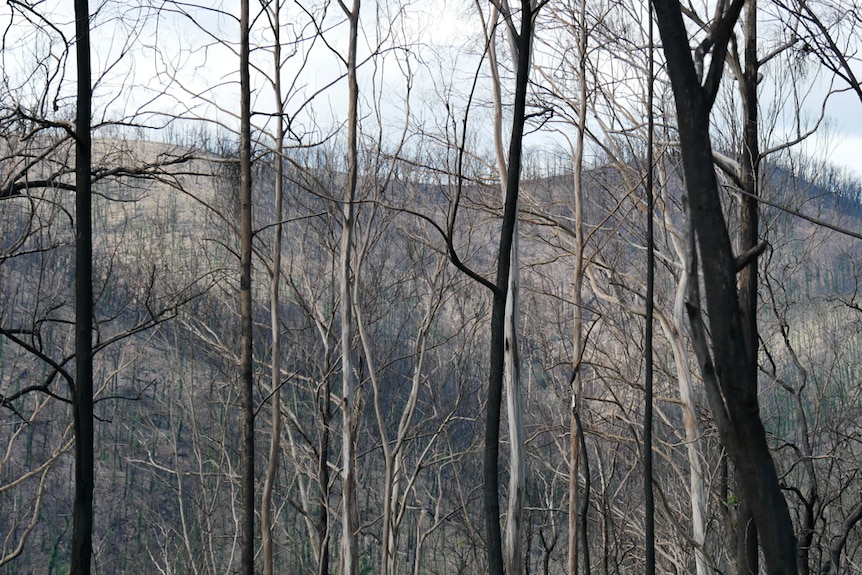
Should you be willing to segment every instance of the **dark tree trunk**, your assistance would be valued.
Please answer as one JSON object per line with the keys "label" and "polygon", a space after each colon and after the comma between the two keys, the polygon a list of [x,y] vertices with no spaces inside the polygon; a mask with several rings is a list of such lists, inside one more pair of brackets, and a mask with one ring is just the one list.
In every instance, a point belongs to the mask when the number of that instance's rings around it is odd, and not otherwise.
{"label": "dark tree trunk", "polygon": [[246,575],[254,575],[255,461],[253,383],[253,335],[251,277],[252,233],[250,97],[249,44],[249,0],[242,0],[240,22],[240,83],[241,99],[240,122],[240,209],[241,259],[240,282],[241,342],[240,380],[242,412],[242,490],[243,506],[241,526],[241,570]]}
{"label": "dark tree trunk", "polygon": [[654,123],[653,104],[654,84],[653,80],[654,68],[652,11],[650,9],[649,28],[648,82],[647,112],[648,124],[646,163],[646,207],[647,275],[645,315],[645,391],[643,456],[644,474],[645,548],[645,575],[654,575],[656,568],[655,543],[655,508],[653,486],[653,397],[654,393],[653,362],[654,273],[654,237],[653,204],[654,191],[653,150]]}
{"label": "dark tree trunk", "polygon": [[[719,197],[709,134],[709,115],[721,75],[730,34],[742,8],[743,0],[735,0],[712,30],[712,63],[703,86],[696,72],[679,2],[675,0],[653,0],[675,99],[679,134],[689,206],[702,260],[707,309],[709,313],[713,358],[703,346],[697,351],[711,409],[722,440],[736,467],[742,496],[749,503],[761,537],[768,574],[796,575],[796,546],[790,516],[781,489],[760,416],[756,384],[757,372],[754,362],[750,360],[737,288],[735,260]],[[693,322],[701,321],[696,309],[697,301],[688,303]],[[703,329],[693,324],[693,331]]]}
{"label": "dark tree trunk", "polygon": [[76,373],[73,406],[75,441],[75,495],[73,507],[73,535],[70,571],[72,575],[90,574],[92,551],[94,472],[93,368],[92,362],[93,348],[92,340],[93,322],[91,192],[91,145],[90,122],[92,93],[90,64],[89,9],[87,0],[75,0],[77,73],[76,169],[76,214],[75,323]]}
{"label": "dark tree trunk", "polygon": [[737,510],[736,537],[736,547],[737,575],[759,575],[759,556],[757,530],[755,525],[750,507],[743,497],[739,497],[739,502]]}
{"label": "dark tree trunk", "polygon": [[592,571],[588,532],[588,513],[591,495],[591,475],[589,460],[586,449],[585,437],[583,428],[579,413],[575,413],[577,432],[581,453],[581,461],[583,466],[585,478],[583,496],[579,502],[578,514],[580,543],[581,547],[585,574],[590,574],[594,571]]}
{"label": "dark tree trunk", "polygon": [[[738,250],[740,254],[750,251],[757,245],[759,220],[757,198],[759,183],[759,150],[757,80],[759,65],[757,58],[757,0],[747,0],[744,25],[744,68],[739,83],[741,92],[744,118],[740,181],[744,194],[741,202],[739,240]],[[739,274],[739,297],[747,357],[756,375],[758,356],[758,336],[757,315],[758,265],[755,257]],[[758,535],[749,502],[742,496],[738,507],[737,534],[737,575],[757,575],[759,571]],[[748,393],[757,396],[757,375],[747,382],[751,387]],[[737,486],[740,478],[737,473]]]}
{"label": "dark tree trunk", "polygon": [[518,48],[515,98],[511,136],[509,147],[505,201],[497,261],[497,271],[493,301],[491,324],[489,384],[486,418],[483,473],[484,477],[483,493],[489,575],[500,575],[504,574],[500,519],[499,486],[499,451],[501,407],[504,378],[504,338],[506,304],[511,263],[511,255],[517,212],[523,136],[526,117],[526,96],[530,64],[532,36],[532,12],[530,0],[521,0],[521,20],[517,43]]}

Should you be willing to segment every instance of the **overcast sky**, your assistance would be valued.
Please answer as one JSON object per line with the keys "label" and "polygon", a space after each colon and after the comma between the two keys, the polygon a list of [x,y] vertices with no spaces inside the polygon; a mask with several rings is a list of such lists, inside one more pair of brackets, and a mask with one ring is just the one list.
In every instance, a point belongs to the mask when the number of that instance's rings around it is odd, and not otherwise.
{"label": "overcast sky", "polygon": [[[93,36],[95,69],[108,73],[100,79],[102,100],[114,110],[125,109],[127,113],[142,107],[182,114],[190,112],[232,125],[237,107],[236,54],[215,42],[213,36],[229,37],[236,31],[236,20],[205,11],[196,11],[194,20],[167,13],[154,20],[150,11],[132,9],[132,3],[110,2],[103,4]],[[384,40],[385,45],[409,45],[409,49],[386,52],[379,67],[365,66],[361,73],[367,110],[375,97],[374,88],[384,93],[380,101],[386,112],[382,118],[396,131],[402,124],[407,95],[406,64],[414,75],[410,104],[415,123],[430,129],[446,121],[445,99],[465,98],[478,62],[479,19],[472,4],[450,0],[416,0],[406,6],[397,27],[382,31],[395,36]],[[337,125],[346,114],[346,89],[337,80],[344,70],[338,56],[321,43],[302,42],[285,68],[287,79],[299,78],[295,97],[288,102],[288,111],[296,114],[298,131]],[[808,153],[844,167],[862,178],[862,103],[852,91],[832,95],[826,110],[830,123],[804,146]],[[15,67],[25,69],[41,56],[59,57],[59,46],[47,45],[40,36],[26,33],[26,27],[16,23],[7,35],[3,70],[14,75]],[[68,35],[72,35],[70,2],[51,0],[41,5]],[[334,26],[327,37],[333,49],[344,51],[346,26],[336,24],[344,17],[333,2],[325,26]],[[262,111],[271,109],[272,95],[260,75],[255,90],[256,108]],[[826,85],[824,81],[819,93],[816,83],[803,114],[810,119],[817,116]],[[362,18],[373,23],[379,5],[366,1]],[[67,60],[66,93],[73,91],[74,58]],[[289,27],[284,30],[285,41],[310,32]],[[374,26],[366,24],[364,44],[376,43]],[[253,55],[262,66],[269,64],[264,53]],[[487,101],[488,82],[480,82],[483,98]],[[42,78],[37,75],[30,79],[36,92]],[[169,97],[151,100],[168,86]],[[8,21],[9,7],[4,3],[0,15]],[[289,3],[287,19],[299,8]],[[235,9],[236,2],[215,3]],[[767,87],[760,90],[765,100],[770,91]],[[313,104],[305,105],[306,100],[316,94]],[[295,22],[303,20],[297,11]],[[531,143],[542,142],[533,136]]]}

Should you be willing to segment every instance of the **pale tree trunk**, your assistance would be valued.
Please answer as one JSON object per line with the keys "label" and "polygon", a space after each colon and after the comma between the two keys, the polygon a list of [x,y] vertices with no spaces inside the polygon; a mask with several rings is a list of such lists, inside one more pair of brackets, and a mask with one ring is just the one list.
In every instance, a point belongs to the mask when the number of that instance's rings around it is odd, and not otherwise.
{"label": "pale tree trunk", "polygon": [[[578,479],[579,475],[581,454],[579,448],[581,399],[583,382],[583,371],[582,367],[584,346],[583,325],[583,298],[582,294],[584,262],[583,197],[583,165],[585,126],[587,109],[586,63],[587,53],[586,0],[580,0],[578,10],[580,25],[578,43],[579,99],[577,103],[578,121],[573,157],[574,224],[575,242],[574,248],[573,297],[574,314],[573,321],[573,346],[569,442],[569,448],[568,559],[568,575],[577,575],[579,559],[579,512],[580,508]],[[584,548],[585,572],[590,573],[588,549]],[[585,529],[586,522],[584,517],[583,525]]]}
{"label": "pale tree trunk", "polygon": [[[580,507],[578,481],[581,454],[579,449],[580,443],[578,436],[582,432],[579,428],[583,379],[582,367],[584,348],[584,311],[582,289],[584,281],[584,214],[583,203],[584,199],[583,178],[584,156],[584,133],[586,129],[587,113],[587,53],[586,0],[580,0],[578,13],[581,26],[578,42],[578,70],[580,77],[578,81],[578,123],[573,156],[572,182],[574,190],[575,246],[575,267],[572,279],[572,288],[574,311],[574,321],[572,327],[572,352],[571,410],[569,414],[569,516],[568,545],[569,551],[568,574],[575,575],[578,571],[578,516]],[[584,548],[584,572],[589,573],[588,549]],[[586,521],[582,523],[586,529]]]}
{"label": "pale tree trunk", "polygon": [[242,0],[240,24],[240,83],[241,99],[240,122],[240,242],[241,269],[240,275],[241,351],[240,376],[240,392],[242,408],[242,441],[241,446],[243,508],[241,526],[242,533],[241,570],[246,575],[254,575],[254,563],[255,469],[253,382],[253,329],[251,284],[252,228],[251,183],[250,79],[249,50],[249,0]]}
{"label": "pale tree trunk", "polygon": [[73,506],[73,534],[70,571],[72,575],[85,575],[91,573],[92,551],[94,475],[93,364],[93,342],[92,232],[91,197],[91,141],[90,126],[92,99],[90,60],[89,7],[87,0],[75,0],[77,75],[76,163],[75,172],[76,198],[75,241],[75,324],[76,374],[73,401],[73,413],[75,437],[75,494]]}
{"label": "pale tree trunk", "polygon": [[[675,311],[673,323],[663,316],[658,317],[671,347],[675,361],[684,427],[687,457],[689,465],[689,499],[691,507],[692,537],[695,543],[695,562],[697,575],[707,575],[709,571],[703,549],[705,541],[706,517],[705,519],[706,500],[703,471],[701,435],[697,425],[696,417],[693,382],[680,329],[684,324],[683,307],[679,306]],[[686,294],[687,282],[681,279],[677,293]]]}
{"label": "pale tree trunk", "polygon": [[[706,530],[706,512],[707,502],[704,478],[702,434],[697,424],[693,379],[683,334],[687,322],[685,314],[685,298],[689,291],[690,271],[687,267],[688,247],[683,240],[686,235],[678,230],[670,212],[664,209],[662,225],[667,231],[678,259],[677,265],[681,272],[676,289],[673,310],[655,308],[655,315],[670,346],[674,361],[681,409],[683,417],[685,445],[689,476],[689,500],[691,508],[692,534],[697,575],[706,575],[709,571],[707,560],[703,552]],[[594,277],[590,275],[594,293],[599,297],[620,306],[634,314],[645,315],[645,308],[630,305],[619,298],[600,289]],[[656,168],[660,176],[658,187],[666,195],[669,188],[660,183],[668,181],[663,164],[659,163]],[[665,197],[661,204],[670,205],[670,198]]]}
{"label": "pale tree trunk", "polygon": [[329,570],[330,529],[329,508],[329,457],[330,443],[329,428],[331,419],[330,414],[331,409],[330,404],[331,387],[327,376],[319,400],[319,411],[322,418],[318,449],[318,480],[320,488],[320,504],[317,522],[317,541],[318,575],[328,575]]}
{"label": "pale tree trunk", "polygon": [[504,332],[504,383],[506,391],[506,404],[509,427],[510,461],[507,506],[506,535],[506,572],[511,575],[520,575],[523,571],[522,548],[523,510],[526,487],[526,465],[524,449],[524,434],[522,410],[522,396],[517,332],[519,315],[519,284],[518,226],[516,218],[513,231],[511,259],[511,269],[505,309]]}
{"label": "pale tree trunk", "polygon": [[360,0],[354,0],[352,10],[341,4],[349,21],[349,43],[347,63],[348,94],[347,145],[347,187],[342,209],[342,231],[340,261],[341,269],[340,287],[341,301],[341,329],[342,395],[341,399],[342,423],[342,575],[355,575],[357,571],[358,553],[358,529],[359,525],[355,462],[356,458],[354,433],[355,423],[355,388],[352,373],[353,306],[352,302],[351,265],[353,249],[354,205],[357,187],[358,171],[357,133],[358,129],[357,43]]}
{"label": "pale tree trunk", "polygon": [[[523,402],[521,384],[518,331],[519,313],[520,268],[519,247],[519,219],[517,215],[513,223],[509,278],[506,299],[504,321],[504,386],[506,393],[506,405],[509,430],[510,464],[507,499],[506,542],[506,572],[512,575],[518,575],[523,572],[522,550],[523,510],[526,487],[526,468],[522,406]],[[505,201],[506,178],[502,178],[503,197]],[[505,162],[500,169],[501,173],[507,173]],[[518,201],[516,197],[515,206],[516,215],[518,210]],[[499,140],[498,148],[502,150],[502,141]]]}
{"label": "pale tree trunk", "polygon": [[[414,345],[413,353],[414,361],[410,390],[402,411],[394,439],[389,438],[382,401],[383,397],[378,373],[360,309],[355,305],[355,319],[364,353],[366,370],[372,385],[373,402],[384,459],[382,548],[381,575],[394,575],[396,571],[398,537],[402,518],[413,479],[405,477],[403,450],[416,413],[421,386],[427,346],[427,337],[440,304],[444,288],[436,289],[433,281],[429,287],[430,297]],[[440,259],[436,268],[430,276],[435,279],[443,276],[446,260]]]}
{"label": "pale tree trunk", "polygon": [[[381,222],[366,228],[366,234],[356,240],[356,253],[352,284],[354,323],[359,336],[364,360],[364,370],[371,384],[375,417],[384,461],[383,492],[383,504],[380,575],[390,575],[397,572],[399,530],[413,481],[421,468],[421,457],[413,478],[405,478],[404,459],[404,447],[416,413],[421,388],[428,333],[441,303],[444,287],[437,288],[436,281],[444,276],[444,268],[449,264],[445,258],[439,259],[428,286],[429,298],[422,323],[419,327],[413,347],[413,366],[410,390],[403,406],[394,438],[390,438],[383,401],[383,391],[374,353],[366,330],[358,291],[362,280],[363,266],[367,259],[367,250],[376,242],[371,236],[376,235],[378,226],[385,225]],[[398,158],[407,136],[410,116],[409,87],[412,76],[408,76],[408,94],[405,121],[400,140],[384,175],[373,186],[377,193],[383,194],[394,176]],[[378,148],[376,162],[380,160],[382,149]],[[369,220],[375,220],[373,211],[369,216]],[[434,442],[436,434],[432,434],[430,442]],[[378,172],[372,168],[371,173]]]}
{"label": "pale tree trunk", "polygon": [[[693,381],[684,340],[682,333],[685,322],[684,309],[685,297],[688,291],[689,277],[681,277],[677,286],[675,303],[672,317],[663,309],[655,309],[655,315],[670,346],[677,374],[680,403],[683,416],[684,430],[689,473],[689,501],[691,506],[692,538],[695,544],[695,562],[697,575],[706,575],[709,571],[703,548],[706,530],[706,493],[704,480],[701,432],[697,424]],[[593,292],[600,298],[613,303],[632,313],[639,315],[646,315],[645,308],[631,306],[618,297],[604,292],[592,277]],[[677,235],[667,215],[664,222],[672,236]],[[681,257],[686,246],[676,245],[677,250]]]}
{"label": "pale tree trunk", "polygon": [[261,539],[264,575],[273,575],[272,508],[272,493],[278,470],[281,450],[280,442],[282,433],[280,372],[281,368],[279,314],[279,290],[283,226],[282,222],[283,200],[283,163],[281,155],[284,143],[283,101],[281,91],[280,0],[275,0],[268,8],[271,13],[272,30],[274,35],[273,54],[274,93],[276,105],[276,134],[274,150],[275,174],[275,236],[272,248],[272,265],[270,281],[270,314],[272,346],[271,351],[271,433],[269,453],[266,474],[261,497]]}
{"label": "pale tree trunk", "polygon": [[[702,435],[697,422],[693,378],[683,336],[686,324],[685,301],[689,288],[690,270],[686,269],[689,246],[684,243],[685,234],[680,232],[675,223],[669,210],[664,209],[661,225],[668,231],[681,273],[677,283],[672,314],[661,313],[657,316],[663,331],[671,348],[677,374],[677,381],[683,419],[687,458],[689,466],[689,499],[691,508],[692,538],[695,544],[695,562],[697,575],[708,575],[709,569],[703,550],[706,534],[706,509],[707,505],[703,466],[703,454]],[[658,162],[656,167],[660,178],[660,188],[664,196],[662,204],[668,206],[672,203],[667,196],[669,189],[664,183],[668,181],[665,164]]]}
{"label": "pale tree trunk", "polygon": [[[692,537],[695,543],[695,559],[697,575],[708,575],[708,567],[703,550],[706,533],[706,498],[703,471],[702,444],[701,433],[697,424],[693,380],[682,335],[685,323],[685,314],[684,305],[687,292],[689,274],[686,272],[681,275],[677,288],[672,322],[664,316],[658,317],[672,350],[677,372],[677,379],[683,417],[687,456],[689,465],[689,498],[691,507],[692,529]],[[685,252],[679,252],[682,259]]]}
{"label": "pale tree trunk", "polygon": [[[572,303],[573,307],[572,354],[572,372],[570,380],[568,483],[567,564],[567,575],[576,575],[583,556],[584,572],[589,573],[591,568],[587,542],[585,509],[587,502],[581,501],[579,485],[580,470],[585,460],[581,448],[583,431],[580,427],[582,403],[584,338],[583,289],[585,266],[585,244],[583,222],[583,202],[584,198],[583,173],[584,146],[588,105],[587,72],[589,30],[586,13],[586,0],[578,0],[561,8],[566,16],[559,16],[576,36],[578,97],[569,97],[566,89],[557,89],[558,94],[575,113],[575,119],[572,123],[575,129],[575,140],[569,144],[572,161],[573,225],[570,229],[573,237]],[[555,78],[539,68],[539,72],[548,83],[555,85]],[[571,21],[564,19],[570,15]]]}

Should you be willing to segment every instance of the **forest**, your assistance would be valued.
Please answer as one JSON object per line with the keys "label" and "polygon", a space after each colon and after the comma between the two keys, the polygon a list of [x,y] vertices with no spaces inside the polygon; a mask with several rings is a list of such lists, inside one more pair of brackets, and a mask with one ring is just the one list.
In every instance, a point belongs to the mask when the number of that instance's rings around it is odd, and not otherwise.
{"label": "forest", "polygon": [[862,572],[862,195],[858,174],[837,162],[837,150],[862,109],[861,10],[854,0],[376,0],[7,0],[0,9],[0,555],[0,574],[33,574],[563,574],[829,575]]}

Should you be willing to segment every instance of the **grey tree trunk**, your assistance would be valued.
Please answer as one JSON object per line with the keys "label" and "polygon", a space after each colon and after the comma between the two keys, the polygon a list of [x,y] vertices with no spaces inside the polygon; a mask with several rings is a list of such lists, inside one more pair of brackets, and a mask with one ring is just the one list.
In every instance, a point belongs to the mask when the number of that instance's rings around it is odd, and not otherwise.
{"label": "grey tree trunk", "polygon": [[276,0],[270,4],[272,28],[274,37],[273,52],[274,95],[276,103],[276,130],[274,163],[275,171],[275,237],[272,249],[272,266],[270,282],[270,313],[272,348],[271,353],[271,435],[266,474],[261,497],[261,542],[264,568],[263,575],[273,575],[274,571],[273,559],[272,524],[272,494],[278,470],[281,450],[280,444],[282,431],[280,374],[281,370],[279,311],[279,291],[282,243],[283,181],[283,169],[284,163],[281,155],[284,145],[284,134],[283,103],[281,79],[281,39],[280,0]]}
{"label": "grey tree trunk", "polygon": [[[586,24],[586,0],[579,0],[578,17],[580,24],[578,43],[579,100],[577,104],[578,122],[573,161],[575,255],[573,278],[573,349],[569,441],[568,560],[568,575],[577,575],[579,559],[579,535],[586,541],[586,533],[579,533],[581,526],[586,527],[586,521],[580,522],[579,479],[581,459],[587,457],[580,450],[582,430],[580,426],[580,416],[583,381],[582,365],[584,348],[584,316],[583,312],[584,246],[583,203],[584,197],[583,174],[584,146],[587,109],[587,84],[586,75],[588,34]],[[585,544],[583,551],[585,574],[590,572],[589,551]]]}
{"label": "grey tree trunk", "polygon": [[342,404],[342,547],[343,575],[355,575],[358,567],[358,543],[357,534],[359,523],[356,486],[354,422],[355,400],[355,389],[352,373],[352,344],[353,330],[351,268],[354,219],[354,207],[358,176],[358,156],[357,143],[358,121],[357,48],[360,0],[355,0],[350,11],[342,4],[349,21],[349,43],[347,63],[348,94],[347,177],[347,187],[342,209],[341,268],[340,288],[341,298]]}

